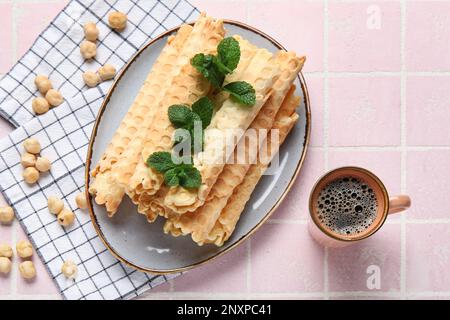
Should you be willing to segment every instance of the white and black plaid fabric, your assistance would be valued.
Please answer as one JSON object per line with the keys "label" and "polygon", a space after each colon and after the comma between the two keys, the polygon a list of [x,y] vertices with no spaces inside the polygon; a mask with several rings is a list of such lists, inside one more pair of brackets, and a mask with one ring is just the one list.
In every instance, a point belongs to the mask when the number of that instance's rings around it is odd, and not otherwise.
{"label": "white and black plaid fabric", "polygon": [[[120,69],[135,52],[150,39],[167,29],[184,22],[194,20],[199,12],[185,0],[127,0],[105,1],[73,0],[38,38],[32,47],[0,82],[0,113],[16,126],[22,125],[0,142],[0,185],[7,201],[14,208],[17,217],[41,258],[66,299],[110,299],[131,298],[177,275],[153,276],[129,268],[113,257],[98,238],[87,212],[77,209],[74,198],[77,193],[84,191],[85,162],[88,144],[97,113],[106,93],[112,82],[105,82],[95,88],[89,89],[84,86],[81,75],[84,70],[93,70],[108,61]],[[23,152],[22,143],[27,137],[36,137],[42,144],[42,155],[52,160],[52,171],[43,175],[35,185],[28,185],[23,181],[20,157]],[[31,110],[31,99],[38,94],[34,86],[34,77],[40,73],[49,75],[53,83],[63,94],[67,101],[38,118]],[[87,64],[81,57],[78,48],[83,39],[82,24],[88,21],[95,21],[101,32],[96,60]],[[47,208],[47,198],[51,195],[58,195],[76,213],[75,224],[67,228],[61,227]],[[111,9],[128,13],[128,27],[124,33],[116,33],[107,27],[107,14]],[[68,258],[78,264],[79,274],[75,281],[68,280],[60,273],[61,265]]]}

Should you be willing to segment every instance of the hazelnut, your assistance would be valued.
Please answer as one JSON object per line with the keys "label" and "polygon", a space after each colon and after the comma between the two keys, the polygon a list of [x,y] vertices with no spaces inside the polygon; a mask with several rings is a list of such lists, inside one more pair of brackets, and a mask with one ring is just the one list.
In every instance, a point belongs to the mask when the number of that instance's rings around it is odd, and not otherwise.
{"label": "hazelnut", "polygon": [[63,208],[63,210],[59,213],[57,217],[58,221],[59,224],[64,227],[70,226],[74,222],[75,218],[75,216],[73,212],[69,209],[65,208]]}
{"label": "hazelnut", "polygon": [[26,167],[22,174],[24,179],[26,183],[31,184],[32,184],[39,180],[40,175],[38,170],[36,168],[32,167]]}
{"label": "hazelnut", "polygon": [[93,42],[95,42],[97,39],[99,34],[99,30],[96,25],[96,24],[92,22],[87,22],[89,23],[85,23],[83,27],[85,35],[86,40]]}
{"label": "hazelnut", "polygon": [[17,255],[21,258],[28,258],[32,256],[33,254],[33,248],[31,244],[28,240],[20,240],[16,245],[16,249]]}
{"label": "hazelnut", "polygon": [[127,17],[124,13],[116,11],[109,14],[108,19],[109,24],[111,28],[117,30],[117,31],[121,31],[124,29],[125,29],[127,22]]}
{"label": "hazelnut", "polygon": [[76,196],[75,200],[78,207],[78,208],[82,209],[86,209],[87,207],[87,202],[86,197],[84,193],[80,193]]}
{"label": "hazelnut", "polygon": [[36,166],[35,164],[36,169],[40,171],[41,172],[46,172],[50,170],[51,166],[51,161],[44,157],[38,157],[36,161]]}
{"label": "hazelnut", "polygon": [[60,213],[64,207],[64,203],[62,200],[55,196],[52,196],[48,197],[48,208],[51,213],[56,215]]}
{"label": "hazelnut", "polygon": [[34,154],[38,154],[41,150],[41,146],[38,140],[34,138],[28,138],[23,142],[23,146],[25,150],[29,153]]}
{"label": "hazelnut", "polygon": [[65,277],[69,279],[73,279],[76,278],[78,270],[77,266],[74,262],[70,260],[66,260],[63,264],[61,268],[61,272],[63,273]]}
{"label": "hazelnut", "polygon": [[12,222],[14,219],[14,212],[12,208],[8,206],[4,206],[6,207],[0,207],[0,223],[4,224],[8,224]]}
{"label": "hazelnut", "polygon": [[30,167],[35,166],[36,160],[36,156],[33,154],[26,152],[21,156],[21,162],[22,166],[26,168],[26,167]]}
{"label": "hazelnut", "polygon": [[92,58],[96,56],[96,51],[97,47],[95,43],[88,41],[83,41],[80,46],[80,51],[83,58],[87,60]]}
{"label": "hazelnut", "polygon": [[13,251],[10,245],[9,245],[5,243],[0,243],[0,257],[2,257],[11,258],[13,255]]}
{"label": "hazelnut", "polygon": [[9,258],[5,257],[0,257],[0,273],[6,274],[10,273],[12,265],[11,261]]}
{"label": "hazelnut", "polygon": [[48,77],[44,75],[37,75],[34,82],[35,82],[35,84],[40,93],[44,95],[46,94],[48,90],[52,89],[52,84]]}
{"label": "hazelnut", "polygon": [[101,67],[98,69],[98,73],[101,79],[101,80],[105,81],[108,80],[113,79],[116,73],[116,71],[115,67],[109,64],[105,64],[105,65]]}
{"label": "hazelnut", "polygon": [[93,87],[97,86],[100,82],[101,80],[98,74],[92,71],[87,71],[83,73],[83,79],[85,83],[88,87]]}
{"label": "hazelnut", "polygon": [[45,98],[52,107],[55,107],[61,104],[64,100],[61,93],[57,90],[53,89],[51,89],[46,93]]}
{"label": "hazelnut", "polygon": [[41,97],[36,97],[38,98],[33,99],[32,103],[32,107],[33,111],[37,114],[42,114],[46,113],[49,109],[50,107],[49,103],[45,98]]}
{"label": "hazelnut", "polygon": [[25,261],[19,264],[19,269],[20,273],[23,278],[28,280],[32,279],[36,277],[36,270],[34,265],[32,261]]}

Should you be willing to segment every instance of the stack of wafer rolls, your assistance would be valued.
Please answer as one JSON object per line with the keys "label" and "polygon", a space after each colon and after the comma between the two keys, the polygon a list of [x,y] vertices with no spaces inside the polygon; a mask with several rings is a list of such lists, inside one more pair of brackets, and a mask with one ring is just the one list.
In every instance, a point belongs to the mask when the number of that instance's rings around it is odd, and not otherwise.
{"label": "stack of wafer rolls", "polygon": [[[231,82],[242,81],[253,86],[256,101],[252,106],[241,103],[224,88],[213,87],[206,77],[191,65],[191,59],[198,53],[215,55],[218,60],[221,53],[216,50],[225,35],[223,22],[209,17],[202,13],[194,25],[182,25],[175,35],[169,37],[166,44],[134,101],[100,160],[92,172],[89,190],[97,204],[104,205],[109,216],[115,215],[124,196],[128,196],[137,207],[137,211],[145,216],[148,222],[153,222],[159,215],[165,219],[163,231],[174,236],[189,235],[198,245],[211,244],[222,246],[230,237],[253,191],[272,159],[298,119],[298,115],[295,110],[301,100],[295,93],[294,81],[304,64],[306,58],[283,50],[273,53],[258,47],[239,36],[233,36],[240,46],[240,58],[236,68],[225,77],[223,86]],[[175,128],[169,120],[168,112],[170,105],[181,105],[190,106],[204,96],[209,96],[214,103],[214,109],[210,124],[203,130],[204,142],[201,151],[192,154],[193,165],[202,178],[196,181],[197,188],[184,188],[182,178],[177,182],[167,180],[173,172],[182,174],[191,179],[185,165],[177,165],[166,160],[147,165],[148,156],[160,151],[171,152],[174,146]],[[165,169],[153,169],[162,164],[171,169]]]}

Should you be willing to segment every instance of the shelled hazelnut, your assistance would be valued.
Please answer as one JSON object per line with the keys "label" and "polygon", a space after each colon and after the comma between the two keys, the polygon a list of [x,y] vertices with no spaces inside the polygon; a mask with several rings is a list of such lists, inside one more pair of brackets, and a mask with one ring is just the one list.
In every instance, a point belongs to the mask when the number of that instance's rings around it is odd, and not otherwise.
{"label": "shelled hazelnut", "polygon": [[10,224],[14,219],[14,212],[12,208],[8,206],[4,206],[6,207],[0,207],[0,223],[5,224]]}
{"label": "shelled hazelnut", "polygon": [[95,23],[91,22],[86,22],[83,27],[85,35],[86,40],[93,42],[94,42],[98,39],[99,31]]}
{"label": "shelled hazelnut", "polygon": [[48,77],[44,75],[37,75],[34,82],[37,88],[41,94],[45,95],[48,91],[49,90],[53,88],[52,84]]}
{"label": "shelled hazelnut", "polygon": [[21,275],[24,279],[30,280],[36,277],[36,270],[33,262],[31,261],[25,261],[19,264],[19,271]]}
{"label": "shelled hazelnut", "polygon": [[97,47],[95,43],[90,41],[86,41],[88,40],[84,41],[83,41],[80,46],[80,51],[84,59],[89,60],[87,59],[91,59],[96,56]]}
{"label": "shelled hazelnut", "polygon": [[20,241],[16,243],[16,249],[17,255],[21,258],[30,258],[33,254],[33,248],[31,244],[28,240],[20,240]]}
{"label": "shelled hazelnut", "polygon": [[121,31],[124,30],[127,24],[127,15],[121,12],[117,11],[113,12],[111,12],[108,17],[108,21],[111,28],[117,30],[117,31]]}

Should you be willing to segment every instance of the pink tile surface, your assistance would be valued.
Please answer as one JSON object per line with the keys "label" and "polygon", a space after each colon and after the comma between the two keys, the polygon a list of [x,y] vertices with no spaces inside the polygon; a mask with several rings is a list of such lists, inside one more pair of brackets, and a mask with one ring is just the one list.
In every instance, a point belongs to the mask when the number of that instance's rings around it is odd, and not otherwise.
{"label": "pink tile surface", "polygon": [[329,92],[329,135],[330,145],[335,146],[352,146],[356,145],[369,146],[387,146],[398,145],[400,142],[400,79],[397,77],[373,77],[357,76],[359,77],[337,78],[331,78],[329,81],[330,85]]}
{"label": "pink tile surface", "polygon": [[295,1],[285,0],[278,1],[270,1],[262,3],[258,1],[248,1],[248,23],[260,29],[276,39],[289,50],[293,50],[300,54],[307,55],[307,60],[304,71],[323,71],[323,4],[319,1],[311,1],[299,0]]}
{"label": "pink tile surface", "polygon": [[446,71],[450,70],[450,57],[448,53],[450,50],[450,44],[447,40],[450,36],[450,3],[441,1],[408,1],[406,13],[406,38],[405,42],[406,58],[406,66],[409,71]]}
{"label": "pink tile surface", "polygon": [[449,219],[450,204],[447,200],[450,187],[450,181],[449,177],[450,169],[450,150],[434,150],[432,151],[414,151],[408,152],[407,159],[407,192],[411,196],[413,204],[406,217],[413,219]]}
{"label": "pink tile surface", "polygon": [[385,224],[374,236],[360,243],[343,248],[337,249],[329,249],[328,254],[328,265],[329,287],[331,292],[350,291],[398,291],[400,288],[400,225],[396,224]]}
{"label": "pink tile surface", "polygon": [[291,220],[306,219],[309,215],[309,210],[308,206],[309,198],[309,192],[312,188],[316,180],[323,174],[324,168],[324,155],[322,151],[311,149],[307,154],[303,165],[299,175],[293,186],[286,197],[277,210],[272,216],[271,219]]}
{"label": "pink tile surface", "polygon": [[450,140],[450,132],[448,125],[450,122],[450,106],[448,102],[450,99],[450,77],[408,77],[406,86],[407,94],[407,98],[406,102],[407,108],[407,141],[408,145],[425,145],[429,146],[436,145],[448,145]]}
{"label": "pink tile surface", "polygon": [[2,19],[2,28],[0,28],[0,40],[2,44],[0,47],[0,73],[5,73],[12,66],[13,60],[12,56],[13,52],[12,24],[12,12],[13,8],[12,4],[8,3],[0,4],[0,15]]}
{"label": "pink tile surface", "polygon": [[324,250],[311,239],[308,233],[306,224],[266,224],[254,236],[251,240],[251,267],[250,288],[251,292],[269,292],[273,293],[282,292],[286,293],[301,292],[312,292],[323,291],[324,282],[323,277]]}
{"label": "pink tile surface", "polygon": [[47,27],[49,22],[60,12],[65,5],[67,1],[63,0],[58,1],[34,3],[18,3],[17,6],[18,10],[17,21],[17,40],[18,56],[23,55],[32,44],[40,33]]}
{"label": "pink tile surface", "polygon": [[450,259],[450,225],[427,224],[425,225],[407,225],[406,234],[408,245],[406,251],[406,292],[427,291],[435,291],[450,292],[450,275],[449,271]]}
{"label": "pink tile surface", "polygon": [[388,2],[380,1],[371,1],[369,2],[349,2],[341,3],[331,2],[329,6],[329,71],[400,71],[400,3],[397,1]]}
{"label": "pink tile surface", "polygon": [[[50,294],[54,294],[58,293],[56,286],[50,276],[40,259],[34,251],[32,259],[34,263],[36,270],[37,275],[35,279],[29,280],[24,279],[18,275],[17,284],[17,290],[19,294],[29,295]],[[17,230],[16,240],[19,241],[23,239],[27,239],[25,234],[20,227]],[[24,259],[17,258],[14,268],[18,269],[18,264]]]}
{"label": "pink tile surface", "polygon": [[247,289],[247,285],[246,281],[247,277],[247,273],[246,244],[242,244],[225,255],[218,258],[216,260],[190,271],[181,277],[175,280],[174,285],[174,291],[203,292],[245,292]]}

